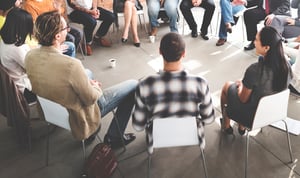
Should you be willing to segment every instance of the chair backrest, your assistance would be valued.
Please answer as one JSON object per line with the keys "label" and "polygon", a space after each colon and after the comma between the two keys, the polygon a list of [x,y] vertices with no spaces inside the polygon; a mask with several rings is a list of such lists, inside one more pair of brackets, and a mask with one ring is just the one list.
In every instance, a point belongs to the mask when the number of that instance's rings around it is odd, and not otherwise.
{"label": "chair backrest", "polygon": [[196,118],[194,117],[186,117],[182,118],[170,117],[168,118],[157,118],[153,120],[153,148],[172,147],[178,146],[197,145],[199,144],[198,132]]}
{"label": "chair backrest", "polygon": [[69,122],[69,114],[65,107],[64,107],[57,103],[44,98],[39,96],[37,96],[42,109],[44,114],[45,119],[47,122],[57,126],[61,127],[70,131],[71,130]]}
{"label": "chair backrest", "polygon": [[286,89],[286,90],[270,95],[261,98],[258,105],[254,118],[252,126],[252,130],[266,126],[278,121],[285,119],[286,119],[287,115],[288,102],[289,98],[289,93],[290,93],[289,89]]}

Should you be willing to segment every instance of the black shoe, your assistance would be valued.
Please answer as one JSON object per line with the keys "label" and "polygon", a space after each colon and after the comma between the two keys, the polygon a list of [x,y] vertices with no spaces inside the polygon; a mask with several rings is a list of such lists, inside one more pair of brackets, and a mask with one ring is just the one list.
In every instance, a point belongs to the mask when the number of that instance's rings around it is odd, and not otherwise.
{"label": "black shoe", "polygon": [[191,35],[191,37],[195,38],[198,37],[198,33],[196,29],[194,30],[192,30]]}
{"label": "black shoe", "polygon": [[248,51],[246,50],[251,50],[255,48],[254,42],[252,41],[251,43],[244,47],[244,50]]}
{"label": "black shoe", "polygon": [[202,34],[201,32],[200,36],[205,40],[209,40],[209,36],[208,38],[207,34]]}
{"label": "black shoe", "polygon": [[135,48],[136,47],[140,47],[140,43],[134,43]]}
{"label": "black shoe", "polygon": [[238,127],[238,131],[241,136],[243,136],[245,134],[246,130],[247,129],[243,129],[243,130],[239,128]]}
{"label": "black shoe", "polygon": [[[110,137],[106,134],[104,138],[104,143],[111,146],[111,148],[116,149],[114,148],[118,148],[123,146],[122,140],[120,138],[116,138]],[[134,139],[135,141],[136,136],[132,133],[128,133],[123,135],[124,144],[127,145],[133,141]]]}
{"label": "black shoe", "polygon": [[125,43],[129,40],[125,38],[121,38],[121,42],[124,43]]}

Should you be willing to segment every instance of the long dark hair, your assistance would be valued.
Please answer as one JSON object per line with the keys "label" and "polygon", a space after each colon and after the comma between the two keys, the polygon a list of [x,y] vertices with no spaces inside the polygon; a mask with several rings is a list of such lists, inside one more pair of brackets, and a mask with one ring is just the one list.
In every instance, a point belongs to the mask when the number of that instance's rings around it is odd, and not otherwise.
{"label": "long dark hair", "polygon": [[262,29],[259,34],[262,46],[268,46],[270,47],[267,53],[264,57],[264,64],[272,69],[274,76],[272,83],[272,85],[275,91],[281,91],[287,88],[287,81],[289,72],[291,76],[290,68],[284,55],[282,44],[282,38],[275,28],[268,26],[267,26],[263,28]]}
{"label": "long dark hair", "polygon": [[6,17],[5,23],[1,29],[0,33],[1,37],[5,44],[15,44],[16,46],[20,46],[24,44],[27,36],[29,35],[30,39],[33,32],[33,20],[31,14],[30,14],[26,11],[22,9],[16,7],[9,11],[9,12]]}

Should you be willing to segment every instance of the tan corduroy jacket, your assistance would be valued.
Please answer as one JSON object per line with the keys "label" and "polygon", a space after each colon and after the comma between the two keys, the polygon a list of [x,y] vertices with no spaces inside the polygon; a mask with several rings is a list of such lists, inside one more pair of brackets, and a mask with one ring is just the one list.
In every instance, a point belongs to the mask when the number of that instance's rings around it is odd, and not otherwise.
{"label": "tan corduroy jacket", "polygon": [[54,47],[44,47],[44,46],[28,52],[25,59],[25,66],[27,73],[32,85],[32,91],[40,96],[56,102],[67,108],[69,115],[69,120],[73,136],[77,139],[81,140],[86,138],[96,131],[100,124],[101,116],[97,101],[103,93],[98,86],[92,86],[85,72],[81,61],[62,54]]}

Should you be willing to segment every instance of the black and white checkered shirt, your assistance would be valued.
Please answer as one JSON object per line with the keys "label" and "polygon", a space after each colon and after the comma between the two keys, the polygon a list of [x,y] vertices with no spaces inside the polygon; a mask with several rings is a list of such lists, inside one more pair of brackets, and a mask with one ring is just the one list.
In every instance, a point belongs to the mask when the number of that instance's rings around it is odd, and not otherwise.
{"label": "black and white checkered shirt", "polygon": [[185,70],[181,71],[169,72],[161,71],[156,75],[148,77],[140,82],[136,90],[136,98],[135,109],[133,115],[133,126],[138,132],[146,129],[148,149],[149,153],[153,153],[152,126],[152,120],[156,118],[165,118],[171,116],[176,116],[180,117],[189,116],[196,116],[198,121],[198,132],[201,148],[205,148],[204,131],[203,125],[214,122],[214,111],[207,81],[200,77],[188,74]]}

